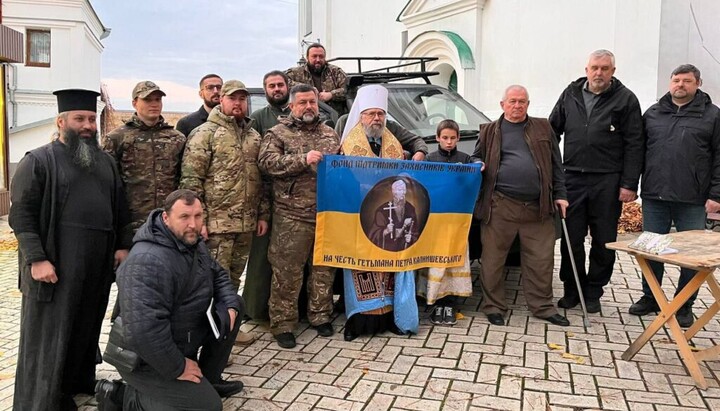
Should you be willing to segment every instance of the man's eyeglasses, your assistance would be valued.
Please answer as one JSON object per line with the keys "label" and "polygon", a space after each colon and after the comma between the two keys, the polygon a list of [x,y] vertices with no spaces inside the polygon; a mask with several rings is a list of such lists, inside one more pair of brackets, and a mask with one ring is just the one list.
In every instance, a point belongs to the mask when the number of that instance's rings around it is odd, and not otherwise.
{"label": "man's eyeglasses", "polygon": [[366,111],[361,113],[361,115],[367,118],[372,119],[376,117],[380,119],[385,118],[386,114],[384,111],[378,110],[380,111]]}
{"label": "man's eyeglasses", "polygon": [[204,86],[204,89],[209,91],[216,90],[220,90],[222,86],[223,85],[208,85]]}

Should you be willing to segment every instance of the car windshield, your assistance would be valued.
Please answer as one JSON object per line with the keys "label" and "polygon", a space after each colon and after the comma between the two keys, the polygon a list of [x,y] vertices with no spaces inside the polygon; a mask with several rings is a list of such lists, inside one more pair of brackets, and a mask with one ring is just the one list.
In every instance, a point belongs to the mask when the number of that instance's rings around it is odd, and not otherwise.
{"label": "car windshield", "polygon": [[392,117],[410,131],[425,138],[434,138],[437,124],[444,119],[453,119],[459,124],[462,137],[464,131],[470,131],[475,134],[478,130],[479,125],[490,122],[488,118],[468,103],[457,94],[440,88],[432,88],[413,86],[408,87],[394,87],[389,90],[389,111]]}
{"label": "car windshield", "polygon": [[253,112],[263,108],[269,104],[264,94],[252,94],[251,92],[250,99],[250,112]]}

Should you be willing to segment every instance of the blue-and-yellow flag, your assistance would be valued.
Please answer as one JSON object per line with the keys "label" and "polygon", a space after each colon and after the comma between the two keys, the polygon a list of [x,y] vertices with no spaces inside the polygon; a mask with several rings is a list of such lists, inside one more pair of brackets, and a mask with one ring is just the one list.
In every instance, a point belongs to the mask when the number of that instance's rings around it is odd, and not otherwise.
{"label": "blue-and-yellow flag", "polygon": [[375,158],[340,156],[325,156],[318,168],[317,219],[313,264],[362,270],[396,272],[428,267],[448,268],[464,264],[467,241],[473,211],[482,180],[480,164],[456,164],[391,160]]}

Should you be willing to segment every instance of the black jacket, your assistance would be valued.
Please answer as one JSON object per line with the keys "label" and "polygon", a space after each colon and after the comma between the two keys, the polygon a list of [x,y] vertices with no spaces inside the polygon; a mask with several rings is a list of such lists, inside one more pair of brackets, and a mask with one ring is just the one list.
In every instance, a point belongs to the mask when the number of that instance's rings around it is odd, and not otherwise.
{"label": "black jacket", "polygon": [[209,114],[205,109],[204,104],[195,112],[189,114],[180,119],[176,124],[175,129],[179,131],[187,137],[188,137],[193,130],[207,121]]}
{"label": "black jacket", "polygon": [[460,151],[455,148],[449,152],[442,149],[438,147],[438,150],[434,152],[427,155],[425,161],[433,162],[456,163],[462,163],[464,164],[473,162],[469,154]]}
{"label": "black jacket", "polygon": [[712,103],[710,96],[698,89],[695,99],[680,108],[673,104],[669,92],[647,110],[643,117],[645,128],[646,159],[643,173],[641,194],[644,199],[651,199],[704,205],[708,198],[720,202],[720,123],[720,109]]}
{"label": "black jacket", "polygon": [[564,91],[552,111],[549,120],[559,140],[562,133],[565,137],[563,166],[566,171],[597,173],[621,173],[620,186],[637,192],[639,178],[643,164],[644,150],[642,134],[642,118],[639,103],[635,95],[613,76],[610,88],[602,93],[589,118],[586,111],[582,91],[587,78],[583,77],[571,83]]}
{"label": "black jacket", "polygon": [[[234,291],[227,272],[210,256],[205,242],[201,240],[193,247],[187,246],[175,237],[162,220],[162,209],[157,209],[151,213],[146,223],[140,227],[134,238],[134,244],[128,257],[120,267],[117,274],[118,294],[123,322],[126,348],[135,351],[145,363],[167,379],[175,379],[184,372],[185,358],[197,359],[198,350],[206,338],[211,334],[206,312],[213,297],[227,307],[236,309],[239,313],[237,320],[242,318],[242,300]],[[197,271],[190,273],[196,247],[198,254]]]}

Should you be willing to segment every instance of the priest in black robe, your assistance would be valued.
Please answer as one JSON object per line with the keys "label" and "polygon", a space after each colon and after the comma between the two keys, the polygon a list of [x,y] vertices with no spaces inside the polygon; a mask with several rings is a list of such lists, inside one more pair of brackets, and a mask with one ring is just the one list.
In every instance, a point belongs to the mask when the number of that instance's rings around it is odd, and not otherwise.
{"label": "priest in black robe", "polygon": [[15,385],[13,411],[54,411],[77,410],[72,396],[81,393],[93,394],[99,337],[114,275],[113,269],[125,258],[130,244],[129,216],[120,177],[112,158],[98,148],[96,119],[97,92],[85,90],[62,90],[56,92],[60,114],[56,120],[59,136],[57,140],[27,153],[19,164],[11,185],[11,205],[9,222],[19,242],[19,285],[22,295],[20,340]]}

